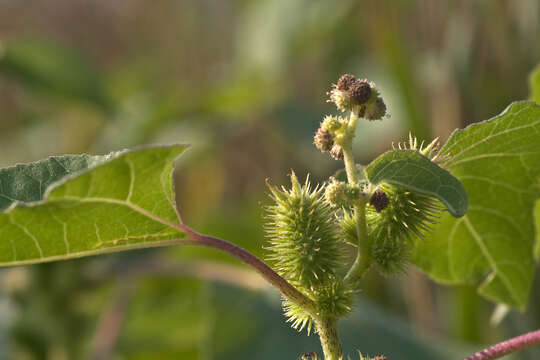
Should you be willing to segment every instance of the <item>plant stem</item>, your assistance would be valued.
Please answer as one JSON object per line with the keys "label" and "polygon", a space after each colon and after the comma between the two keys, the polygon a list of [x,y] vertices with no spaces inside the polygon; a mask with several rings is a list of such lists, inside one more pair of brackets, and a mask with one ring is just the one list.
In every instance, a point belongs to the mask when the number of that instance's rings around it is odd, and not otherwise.
{"label": "plant stem", "polygon": [[540,345],[540,329],[526,334],[521,335],[492,346],[468,357],[464,360],[487,360],[496,359],[506,355],[513,352],[519,351],[532,346],[536,345]]}
{"label": "plant stem", "polygon": [[371,245],[368,238],[367,231],[367,227],[365,213],[365,203],[360,205],[355,205],[354,210],[354,216],[355,214],[358,242],[357,246],[358,248],[357,255],[355,261],[346,275],[344,281],[352,283],[356,288],[359,281],[370,266],[372,261],[371,256]]}
{"label": "plant stem", "polygon": [[[354,214],[356,222],[357,237],[358,241],[357,245],[358,249],[357,256],[354,263],[345,277],[345,281],[350,282],[356,287],[357,283],[371,264],[371,246],[368,239],[365,212],[365,208],[366,204],[365,199],[362,199],[354,205]],[[358,118],[358,110],[353,110],[350,115],[348,127],[344,135],[342,142],[342,146],[347,177],[350,184],[358,184],[358,179],[356,166],[352,150],[352,142]]]}
{"label": "plant stem", "polygon": [[343,352],[339,338],[337,328],[337,320],[334,318],[324,318],[315,319],[316,330],[320,338],[325,360],[341,360],[343,357]]}
{"label": "plant stem", "polygon": [[244,249],[224,240],[214,237],[198,233],[185,224],[180,223],[179,227],[188,234],[190,238],[181,242],[184,243],[203,246],[216,249],[226,253],[236,258],[254,269],[267,281],[281,292],[283,296],[292,302],[300,306],[309,313],[315,315],[316,311],[314,302],[302,293],[278,274],[259,258]]}

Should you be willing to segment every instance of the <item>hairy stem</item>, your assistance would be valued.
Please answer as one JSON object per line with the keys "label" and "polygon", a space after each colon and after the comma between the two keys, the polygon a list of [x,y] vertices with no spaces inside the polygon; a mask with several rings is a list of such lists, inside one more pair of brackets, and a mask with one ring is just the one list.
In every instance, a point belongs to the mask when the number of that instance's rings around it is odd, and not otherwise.
{"label": "hairy stem", "polygon": [[345,281],[352,283],[357,288],[358,283],[371,264],[371,245],[368,240],[366,219],[365,214],[365,203],[360,205],[355,205],[354,210],[354,216],[355,214],[358,242],[358,250],[356,258],[353,264],[345,277]]}
{"label": "hairy stem", "polygon": [[341,360],[343,357],[343,353],[337,330],[337,320],[334,318],[323,318],[325,317],[315,320],[315,324],[317,332],[320,338],[325,360]]}
{"label": "hairy stem", "polygon": [[535,345],[540,345],[540,330],[537,330],[502,342],[498,344],[492,346],[468,357],[464,360],[487,360],[496,359],[506,355],[513,352],[516,352]]}
{"label": "hairy stem", "polygon": [[[358,252],[355,261],[344,279],[356,285],[365,272],[369,267],[371,263],[371,250],[367,233],[367,228],[365,212],[365,200],[360,200],[354,207],[354,214],[356,222]],[[352,151],[352,139],[353,139],[357,121],[359,117],[357,110],[351,112],[348,127],[344,136],[342,146],[344,157],[344,162],[349,184],[358,184],[358,179],[355,161]]]}
{"label": "hairy stem", "polygon": [[310,314],[315,314],[316,311],[314,302],[302,293],[278,274],[259,258],[244,249],[224,240],[211,236],[200,234],[181,222],[180,226],[182,230],[186,231],[190,238],[184,241],[184,243],[202,246],[216,249],[226,253],[238,259],[254,269],[267,281],[281,292],[283,296],[292,302],[300,306]]}

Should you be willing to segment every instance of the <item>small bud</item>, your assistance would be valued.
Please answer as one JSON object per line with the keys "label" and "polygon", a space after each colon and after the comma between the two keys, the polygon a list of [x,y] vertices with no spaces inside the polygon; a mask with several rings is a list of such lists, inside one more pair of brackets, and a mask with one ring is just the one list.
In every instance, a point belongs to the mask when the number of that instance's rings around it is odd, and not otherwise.
{"label": "small bud", "polygon": [[321,129],[327,130],[332,133],[338,130],[342,127],[343,124],[340,117],[332,116],[330,115],[326,115],[321,125]]}
{"label": "small bud", "polygon": [[389,200],[386,194],[383,190],[379,189],[377,189],[372,195],[369,203],[375,208],[378,213],[379,213],[387,207],[389,203]]}
{"label": "small bud", "polygon": [[345,193],[347,200],[351,203],[355,202],[359,200],[363,194],[363,193],[358,186],[354,185],[348,184]]}
{"label": "small bud", "polygon": [[336,160],[340,160],[344,158],[343,150],[342,147],[336,144],[334,144],[331,149],[330,151],[330,155]]}
{"label": "small bud", "polygon": [[322,152],[326,152],[331,150],[334,143],[333,138],[333,136],[329,131],[322,128],[319,128],[316,133],[314,137],[314,143],[317,148]]}
{"label": "small bud", "polygon": [[328,202],[334,206],[339,207],[351,207],[354,203],[360,199],[362,192],[358,186],[349,184],[339,181],[332,177],[329,184],[326,186],[325,193],[325,197]]}
{"label": "small bud", "polygon": [[387,109],[385,104],[382,98],[378,97],[373,103],[367,105],[365,111],[364,117],[369,120],[382,120],[382,118],[386,115],[386,111]]}
{"label": "small bud", "polygon": [[347,184],[343,182],[339,181],[332,177],[330,183],[326,186],[325,193],[325,197],[328,202],[334,206],[339,207],[345,205],[346,197],[345,193],[347,188]]}
{"label": "small bud", "polygon": [[350,86],[356,81],[356,77],[350,74],[343,74],[339,79],[337,83],[337,89],[340,90],[345,91],[349,90]]}
{"label": "small bud", "polygon": [[365,103],[370,99],[371,95],[371,87],[370,83],[366,80],[358,80],[351,84],[348,91],[353,102],[357,105],[361,105]]}

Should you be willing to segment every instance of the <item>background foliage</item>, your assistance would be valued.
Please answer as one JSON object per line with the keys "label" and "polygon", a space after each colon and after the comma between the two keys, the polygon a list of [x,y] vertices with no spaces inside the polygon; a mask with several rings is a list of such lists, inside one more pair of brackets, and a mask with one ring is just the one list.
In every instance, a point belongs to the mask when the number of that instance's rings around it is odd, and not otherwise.
{"label": "background foliage", "polygon": [[[55,154],[91,152],[100,154],[145,143],[189,142],[194,145],[182,158],[176,182],[182,194],[180,203],[186,222],[198,230],[226,238],[261,256],[263,240],[260,205],[266,203],[264,180],[269,177],[276,184],[287,182],[286,174],[292,167],[302,179],[309,170],[317,181],[336,171],[339,164],[316,150],[310,142],[323,114],[333,112],[324,94],[341,73],[348,72],[374,80],[384,95],[392,118],[358,130],[355,154],[365,163],[396,142],[404,140],[409,129],[423,140],[439,135],[444,141],[454,128],[489,118],[501,112],[511,101],[529,98],[528,75],[540,58],[540,5],[534,0],[508,2],[356,1],[329,2],[324,0],[111,2],[102,0],[90,2],[65,0],[21,2],[10,0],[0,3],[0,167],[36,160]],[[27,359],[212,359],[291,358],[319,348],[317,337],[296,333],[283,322],[277,294],[239,264],[211,250],[186,247],[139,251],[88,259],[0,270],[0,358]],[[372,271],[364,282],[359,310],[340,324],[347,353],[356,347],[375,354],[383,349],[390,359],[456,358],[472,349],[540,326],[540,291],[538,271],[526,312],[510,312],[497,328],[488,325],[495,306],[479,298],[472,287],[440,287],[412,268],[406,276],[382,280]],[[515,358],[532,360],[540,356],[537,350],[528,350]]]}

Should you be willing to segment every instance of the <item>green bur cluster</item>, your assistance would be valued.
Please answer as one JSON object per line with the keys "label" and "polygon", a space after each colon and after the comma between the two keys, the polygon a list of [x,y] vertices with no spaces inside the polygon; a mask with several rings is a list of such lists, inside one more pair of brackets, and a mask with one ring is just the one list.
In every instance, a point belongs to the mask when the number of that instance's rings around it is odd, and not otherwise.
{"label": "green bur cluster", "polygon": [[[342,266],[344,258],[339,236],[339,228],[336,224],[334,212],[330,203],[326,201],[322,187],[312,188],[308,179],[302,186],[295,175],[291,173],[291,189],[270,187],[271,195],[274,204],[266,208],[268,222],[266,230],[270,242],[268,259],[273,262],[275,270],[292,284],[315,302],[318,312],[337,317],[345,316],[352,308],[354,292],[346,286],[337,274],[337,270]],[[311,330],[312,316],[303,309],[285,299],[284,304],[286,314],[295,329],[300,330],[307,326]]]}
{"label": "green bur cluster", "polygon": [[[291,173],[291,189],[270,187],[273,204],[267,207],[267,219],[266,232],[269,239],[268,259],[272,261],[277,272],[316,303],[317,313],[336,318],[345,316],[352,310],[356,288],[342,277],[345,260],[344,242],[357,246],[358,240],[356,218],[351,213],[352,203],[359,198],[358,189],[332,178],[325,186],[312,188],[308,180],[301,186],[295,174]],[[377,270],[384,275],[394,275],[404,271],[415,239],[422,238],[436,221],[441,208],[435,199],[397,186],[381,185],[376,192],[383,192],[388,198],[383,210],[372,205],[366,205],[366,217],[372,258]],[[284,299],[285,314],[296,330],[307,328],[310,332],[314,320],[312,315],[300,306]],[[345,196],[349,192],[355,196]]]}

